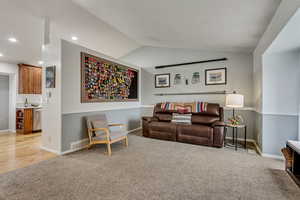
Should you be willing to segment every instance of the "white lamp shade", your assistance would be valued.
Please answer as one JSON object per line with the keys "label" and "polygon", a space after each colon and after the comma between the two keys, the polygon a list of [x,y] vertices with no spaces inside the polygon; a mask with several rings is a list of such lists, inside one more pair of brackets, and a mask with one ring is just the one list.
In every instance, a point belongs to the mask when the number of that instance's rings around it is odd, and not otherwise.
{"label": "white lamp shade", "polygon": [[228,94],[226,97],[226,107],[239,108],[243,107],[244,105],[244,96],[239,94]]}

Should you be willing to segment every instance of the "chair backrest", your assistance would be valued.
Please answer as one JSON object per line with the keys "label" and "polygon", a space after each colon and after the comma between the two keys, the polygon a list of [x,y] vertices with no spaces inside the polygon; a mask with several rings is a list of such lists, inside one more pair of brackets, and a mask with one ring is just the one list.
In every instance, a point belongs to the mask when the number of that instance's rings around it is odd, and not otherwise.
{"label": "chair backrest", "polygon": [[97,114],[99,115],[95,115],[87,116],[86,119],[87,127],[88,129],[99,128],[109,128],[106,116],[105,114]]}

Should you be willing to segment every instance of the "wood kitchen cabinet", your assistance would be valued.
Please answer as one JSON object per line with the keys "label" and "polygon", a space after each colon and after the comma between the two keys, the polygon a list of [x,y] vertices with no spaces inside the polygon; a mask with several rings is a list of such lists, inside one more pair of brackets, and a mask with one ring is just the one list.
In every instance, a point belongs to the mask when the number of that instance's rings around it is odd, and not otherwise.
{"label": "wood kitchen cabinet", "polygon": [[17,109],[16,114],[16,129],[17,133],[24,134],[32,133],[33,129],[33,109]]}
{"label": "wood kitchen cabinet", "polygon": [[19,64],[19,94],[42,94],[42,69],[43,68],[25,64]]}

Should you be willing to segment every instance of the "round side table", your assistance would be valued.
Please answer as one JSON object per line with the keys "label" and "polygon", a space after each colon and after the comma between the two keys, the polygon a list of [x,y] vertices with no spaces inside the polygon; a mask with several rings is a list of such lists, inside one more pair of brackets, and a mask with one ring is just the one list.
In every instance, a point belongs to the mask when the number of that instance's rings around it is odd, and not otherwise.
{"label": "round side table", "polygon": [[[229,146],[234,146],[236,151],[238,148],[238,129],[243,129],[244,131],[244,148],[247,149],[247,126],[243,124],[239,125],[227,124],[225,125],[224,138],[224,147]],[[227,144],[226,140],[226,136],[227,134],[228,128],[232,128],[232,144]]]}

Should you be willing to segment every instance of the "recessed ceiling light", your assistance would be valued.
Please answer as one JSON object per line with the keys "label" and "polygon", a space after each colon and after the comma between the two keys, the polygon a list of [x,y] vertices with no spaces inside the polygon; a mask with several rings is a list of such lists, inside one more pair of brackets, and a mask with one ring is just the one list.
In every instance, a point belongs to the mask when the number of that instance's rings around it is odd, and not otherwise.
{"label": "recessed ceiling light", "polygon": [[15,43],[17,42],[17,39],[13,37],[12,37],[8,39],[10,42]]}
{"label": "recessed ceiling light", "polygon": [[40,65],[44,64],[44,62],[42,61],[38,61],[39,66]]}
{"label": "recessed ceiling light", "polygon": [[0,53],[0,57],[4,56],[2,55],[4,54]]}
{"label": "recessed ceiling light", "polygon": [[79,40],[78,39],[78,37],[74,36],[72,36],[72,40],[75,41]]}

